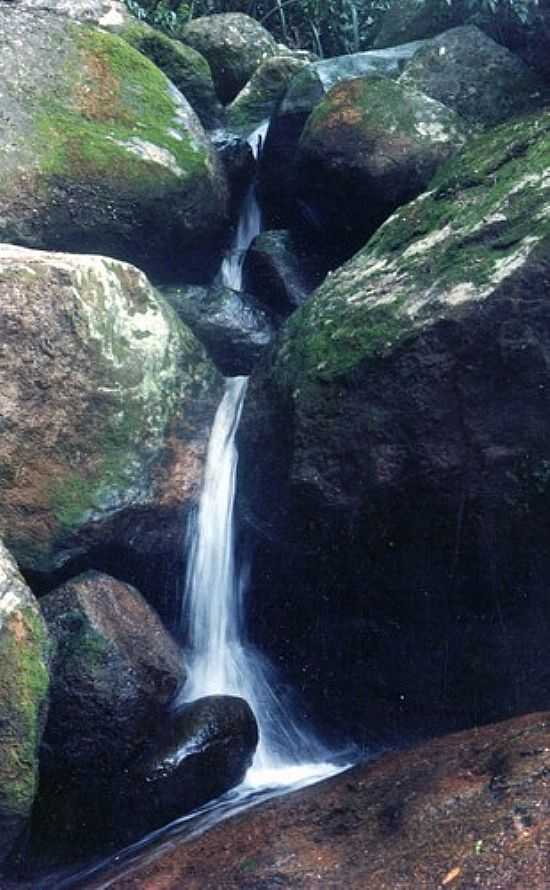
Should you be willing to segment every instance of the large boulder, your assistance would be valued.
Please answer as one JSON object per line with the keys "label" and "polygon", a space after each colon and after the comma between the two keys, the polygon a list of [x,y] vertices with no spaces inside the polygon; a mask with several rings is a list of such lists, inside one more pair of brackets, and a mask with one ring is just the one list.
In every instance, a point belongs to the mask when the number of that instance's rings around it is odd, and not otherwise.
{"label": "large boulder", "polygon": [[3,432],[0,442],[0,488],[3,505],[0,530],[20,563],[30,569],[49,571],[93,546],[125,510],[131,537],[138,535],[140,510],[155,508],[158,536],[160,507],[175,505],[179,514],[184,500],[195,497],[200,483],[205,418],[194,420],[201,412],[211,418],[218,391],[218,376],[198,341],[181,323],[137,268],[107,258],[42,252],[4,245],[0,247],[0,377],[3,396]]}
{"label": "large boulder", "polygon": [[224,793],[241,782],[252,761],[258,739],[258,730],[255,718],[249,706],[243,699],[227,696],[209,696],[181,706],[149,737],[143,751],[125,766],[124,775],[117,787],[115,810],[114,829],[120,841],[128,842],[166,824]]}
{"label": "large boulder", "polygon": [[474,26],[465,26],[452,29],[425,44],[406,65],[398,82],[408,87],[421,91],[458,112],[464,119],[475,125],[490,126],[542,104],[542,94],[544,86],[538,77],[516,56]]}
{"label": "large boulder", "polygon": [[166,289],[163,294],[181,319],[204,345],[223,376],[249,375],[273,339],[273,328],[270,316],[254,298],[218,284],[210,289],[197,287]]}
{"label": "large boulder", "polygon": [[277,55],[262,62],[247,83],[227,108],[226,118],[227,128],[246,137],[266,120],[270,119],[278,103],[282,99],[291,80],[309,64],[306,60],[289,55]]}
{"label": "large boulder", "polygon": [[0,864],[4,859],[28,822],[38,786],[38,753],[46,716],[49,676],[49,643],[47,631],[36,600],[20,574],[14,559],[0,540]]}
{"label": "large boulder", "polygon": [[434,37],[446,30],[466,24],[476,25],[496,41],[519,55],[526,63],[539,71],[547,80],[550,76],[550,11],[545,2],[532,1],[523,2],[473,3],[468,0],[424,0],[420,3],[415,0],[391,0],[382,14],[382,22],[373,44],[375,48],[390,47],[407,40],[414,40]]}
{"label": "large boulder", "polygon": [[220,125],[223,115],[223,109],[216,95],[210,68],[205,58],[191,47],[183,44],[156,30],[145,23],[129,19],[122,27],[114,25],[110,28],[132,46],[148,58],[160,69],[185,97],[192,107],[205,127],[211,129]]}
{"label": "large boulder", "polygon": [[424,743],[406,751],[393,751],[330,780],[271,801],[218,824],[198,837],[173,840],[160,849],[145,851],[123,875],[111,871],[107,885],[114,890],[140,890],[162,886],[163,890],[255,890],[261,888],[326,888],[332,890],[431,890],[437,888],[482,888],[486,890],[546,890],[550,883],[548,775],[550,768],[550,713],[541,713]]}
{"label": "large boulder", "polygon": [[200,52],[209,62],[219,98],[225,105],[233,100],[265,59],[277,54],[277,45],[274,39],[264,27],[254,19],[241,13],[223,13],[198,18],[191,21],[182,31],[182,40]]}
{"label": "large boulder", "polygon": [[[389,728],[401,737],[408,727],[460,725],[548,706],[547,660],[543,641],[548,629],[546,590],[550,582],[548,488],[550,476],[550,305],[546,298],[550,280],[550,114],[515,120],[474,139],[437,174],[430,191],[396,212],[354,258],[330,276],[282,328],[270,358],[252,378],[242,418],[240,441],[240,511],[252,534],[262,536],[252,575],[252,624],[257,640],[286,663],[320,711],[330,705],[331,720],[358,727]],[[320,628],[311,644],[311,623]],[[253,604],[262,589],[261,607]],[[291,607],[299,595],[300,610]]]}
{"label": "large boulder", "polygon": [[415,197],[426,188],[437,168],[464,143],[465,133],[463,123],[457,114],[441,103],[388,78],[371,76],[342,83],[332,89],[311,114],[300,139],[295,172],[296,201],[308,211],[303,224],[322,245],[326,256],[332,255],[337,262],[352,255],[396,208]]}
{"label": "large boulder", "polygon": [[137,590],[104,574],[89,572],[75,578],[41,599],[42,610],[54,645],[50,706],[41,759],[41,783],[34,823],[37,840],[51,839],[54,847],[70,845],[73,837],[75,845],[93,845],[94,838],[86,838],[86,832],[101,834],[111,828],[110,809],[113,805],[113,785],[122,773],[125,763],[141,749],[156,726],[164,720],[168,705],[184,682],[186,674],[182,652]]}
{"label": "large boulder", "polygon": [[294,166],[299,140],[309,115],[332,88],[342,82],[376,74],[396,78],[402,69],[405,62],[422,46],[422,42],[393,47],[389,50],[364,52],[323,60],[310,64],[293,78],[271,122],[261,160],[260,175],[260,191],[273,227],[288,226],[297,213],[294,202],[295,182],[293,177]]}
{"label": "large boulder", "polygon": [[151,608],[136,589],[101,573],[90,571],[73,579],[42,598],[40,604],[55,648],[52,666],[52,681],[44,760],[47,771],[64,774],[68,783],[98,781],[112,776],[149,735],[151,727],[182,686],[186,676],[183,654]]}
{"label": "large boulder", "polygon": [[189,280],[205,277],[226,218],[227,190],[223,171],[198,119],[187,102],[155,65],[117,36],[49,13],[32,13],[2,4],[0,11],[0,79],[11,87],[2,100],[2,124],[0,130],[0,163],[5,174],[0,185],[0,240],[34,248],[101,253],[134,262],[153,276],[165,279],[181,276]]}

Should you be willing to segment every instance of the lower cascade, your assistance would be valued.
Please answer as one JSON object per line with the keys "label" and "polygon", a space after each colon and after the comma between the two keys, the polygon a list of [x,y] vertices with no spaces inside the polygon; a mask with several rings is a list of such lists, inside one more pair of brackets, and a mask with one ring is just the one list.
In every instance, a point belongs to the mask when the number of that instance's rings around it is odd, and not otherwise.
{"label": "lower cascade", "polygon": [[[197,513],[191,523],[188,536],[189,556],[181,621],[188,638],[189,660],[189,677],[184,692],[185,701],[216,694],[236,695],[245,699],[253,709],[259,726],[260,740],[253,764],[246,777],[245,785],[255,787],[287,785],[320,779],[342,768],[327,762],[328,752],[321,743],[297,721],[277,691],[278,680],[274,667],[247,639],[243,601],[247,580],[246,568],[238,566],[235,554],[234,506],[238,455],[235,440],[248,383],[248,377],[226,378],[225,392],[215,418],[209,441],[201,498]],[[241,288],[242,265],[247,248],[261,229],[261,213],[253,185],[245,199],[234,242],[221,270],[223,283],[236,290]],[[248,138],[255,155],[260,151],[268,124],[263,124]]]}

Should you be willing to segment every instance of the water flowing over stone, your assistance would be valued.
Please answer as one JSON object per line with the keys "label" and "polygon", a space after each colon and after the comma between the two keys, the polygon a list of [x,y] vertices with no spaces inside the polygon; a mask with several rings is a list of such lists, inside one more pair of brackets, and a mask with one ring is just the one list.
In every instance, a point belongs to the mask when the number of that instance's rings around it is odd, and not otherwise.
{"label": "water flowing over stone", "polygon": [[[247,250],[254,239],[260,232],[262,227],[262,216],[260,207],[257,200],[255,183],[251,183],[244,200],[234,240],[228,253],[222,262],[221,275],[223,282],[226,286],[238,291],[242,289],[242,275],[244,262]],[[256,160],[259,156],[269,127],[269,122],[265,121],[257,127],[247,139]]]}
{"label": "water flowing over stone", "polygon": [[[248,382],[246,376],[226,379],[226,390],[216,416],[210,438],[201,498],[196,520],[190,528],[189,557],[182,617],[182,624],[187,630],[191,653],[188,682],[184,691],[185,699],[190,701],[205,695],[224,694],[240,696],[249,702],[257,718],[260,730],[260,741],[253,766],[246,778],[249,785],[288,784],[320,778],[336,769],[325,762],[327,753],[319,742],[297,723],[277,691],[277,679],[273,667],[247,640],[243,604],[243,596],[247,580],[246,566],[238,567],[235,554],[234,504],[238,455],[235,440]],[[222,267],[222,279],[227,286],[239,289],[242,281],[242,267],[246,250],[261,228],[261,215],[253,184],[245,200],[233,246]],[[248,138],[257,158],[268,126],[264,124]]]}

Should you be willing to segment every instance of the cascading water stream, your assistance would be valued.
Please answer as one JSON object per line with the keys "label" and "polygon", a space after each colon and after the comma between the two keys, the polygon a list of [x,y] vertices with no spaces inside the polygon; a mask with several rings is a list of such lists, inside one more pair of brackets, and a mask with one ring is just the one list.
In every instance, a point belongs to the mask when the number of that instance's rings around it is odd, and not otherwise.
{"label": "cascading water stream", "polygon": [[[182,619],[187,632],[190,651],[189,678],[185,690],[185,700],[192,700],[205,695],[220,694],[239,695],[251,705],[259,724],[260,740],[253,765],[247,776],[246,784],[254,787],[311,781],[341,769],[326,762],[327,752],[320,743],[297,722],[277,692],[277,679],[273,667],[247,640],[242,605],[245,577],[236,564],[233,514],[238,456],[235,441],[248,381],[246,377],[227,378],[225,393],[216,415],[209,442],[202,493],[197,516],[192,526]],[[261,213],[253,184],[245,199],[235,239],[221,269],[224,284],[236,290],[241,290],[244,257],[251,242],[261,230]],[[268,128],[267,122],[248,137],[256,158]]]}
{"label": "cascading water stream", "polygon": [[[246,585],[246,572],[240,570],[235,558],[234,505],[238,456],[235,441],[248,381],[245,376],[226,379],[225,393],[217,411],[209,442],[200,504],[194,520],[190,525],[188,563],[181,621],[187,632],[190,653],[188,679],[184,692],[184,701],[214,694],[233,694],[246,699],[256,715],[260,732],[260,740],[253,764],[241,785],[195,811],[148,835],[129,847],[82,870],[63,875],[53,875],[42,883],[45,890],[76,890],[84,880],[132,862],[148,846],[169,837],[193,837],[232,815],[272,798],[331,776],[349,767],[349,751],[329,760],[329,752],[296,720],[292,707],[278,694],[278,679],[272,665],[247,641],[242,600]],[[261,212],[252,186],[245,199],[234,243],[222,266],[222,277],[227,286],[240,290],[245,252],[261,228]],[[249,141],[256,156],[267,130],[267,122],[250,136]]]}

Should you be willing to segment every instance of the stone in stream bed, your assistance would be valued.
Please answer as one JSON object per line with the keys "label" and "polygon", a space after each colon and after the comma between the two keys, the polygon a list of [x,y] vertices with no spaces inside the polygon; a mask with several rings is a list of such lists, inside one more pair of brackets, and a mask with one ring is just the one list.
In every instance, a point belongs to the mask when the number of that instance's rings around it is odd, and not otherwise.
{"label": "stone in stream bed", "polygon": [[220,695],[204,697],[181,706],[152,734],[141,753],[126,765],[123,776],[116,786],[114,797],[114,832],[120,842],[128,842],[166,824],[224,793],[241,782],[251,764],[258,740],[258,728],[250,706],[241,698]]}

